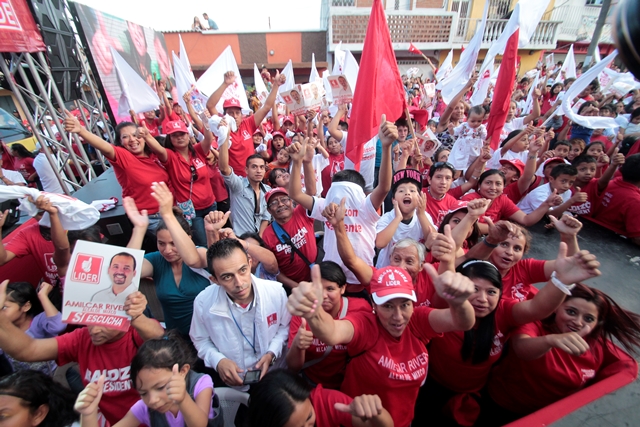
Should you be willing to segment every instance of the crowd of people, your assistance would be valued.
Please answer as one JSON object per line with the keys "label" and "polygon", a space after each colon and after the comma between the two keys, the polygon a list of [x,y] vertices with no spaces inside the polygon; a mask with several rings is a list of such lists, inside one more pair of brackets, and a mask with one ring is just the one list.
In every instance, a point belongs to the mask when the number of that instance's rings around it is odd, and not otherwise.
{"label": "crowd of people", "polygon": [[[150,315],[145,294],[136,290],[123,303],[132,325],[126,332],[99,326],[67,328],[59,313],[70,256],[77,240],[102,242],[99,226],[66,232],[57,209],[44,195],[32,202],[51,219],[48,228],[31,219],[0,244],[0,266],[32,254],[44,280],[43,284],[5,281],[0,285],[0,369],[0,415],[33,426],[208,426],[222,426],[223,411],[215,391],[226,386],[249,394],[249,404],[238,411],[235,425],[260,426],[474,426],[503,425],[562,399],[636,362],[617,346],[635,354],[640,346],[640,318],[585,281],[601,274],[596,255],[580,249],[578,236],[585,221],[593,221],[640,245],[640,226],[635,216],[640,210],[640,92],[618,98],[603,94],[596,80],[580,94],[578,114],[613,117],[621,125],[616,129],[589,129],[554,115],[564,93],[575,81],[541,68],[538,88],[526,77],[518,81],[497,149],[492,150],[485,126],[490,115],[492,89],[483,105],[469,105],[476,76],[446,105],[439,93],[427,98],[422,78],[403,77],[410,110],[393,122],[382,119],[376,137],[365,148],[359,171],[345,168],[350,106],[298,115],[278,115],[277,94],[286,77],[262,71],[271,94],[246,116],[238,99],[225,98],[221,112],[215,108],[236,77],[231,70],[206,103],[208,121],[194,110],[189,94],[184,95],[187,111],[165,97],[164,82],[158,84],[163,103],[158,112],[132,113],[132,121],[117,124],[115,145],[88,131],[75,116],[67,112],[63,128],[103,155],[121,184],[124,208],[133,227],[127,247],[139,249],[151,241],[158,249],[145,254],[140,277],[151,279],[163,313],[163,325]],[[560,237],[556,259],[525,258],[534,243],[528,228],[544,220]],[[50,380],[58,367],[76,361],[64,376],[71,390]],[[31,174],[29,153],[15,150],[21,173]],[[419,141],[427,138],[438,150],[426,156]],[[533,100],[530,110],[520,98],[531,91]],[[3,185],[14,185],[5,171]],[[1,226],[9,213],[0,214]]]}

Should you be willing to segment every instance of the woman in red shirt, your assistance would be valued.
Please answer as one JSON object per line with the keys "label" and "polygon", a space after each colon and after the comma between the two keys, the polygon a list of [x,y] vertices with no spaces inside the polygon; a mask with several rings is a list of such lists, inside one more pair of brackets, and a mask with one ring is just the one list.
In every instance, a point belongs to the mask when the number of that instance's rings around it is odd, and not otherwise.
{"label": "woman in red shirt", "polygon": [[[289,348],[286,358],[288,368],[294,372],[302,371],[303,375],[311,382],[330,389],[339,389],[344,376],[344,371],[347,364],[347,346],[328,346],[316,338],[307,326],[306,320],[295,315],[291,320],[288,344]],[[361,298],[348,298],[343,296],[346,289],[346,277],[340,266],[336,262],[326,261],[319,264],[321,273],[323,290],[322,308],[336,320],[343,319],[347,315],[358,311],[371,312],[372,308],[367,301]]]}
{"label": "woman in red shirt", "polygon": [[27,150],[22,144],[15,143],[11,145],[10,149],[11,151],[11,155],[15,158],[13,163],[16,170],[21,173],[21,174],[27,182],[29,187],[37,188],[35,181],[37,178],[37,174],[35,169],[33,166],[35,155]]}
{"label": "woman in red shirt", "polygon": [[[522,325],[548,316],[564,301],[567,291],[550,281],[530,300],[522,302],[502,299],[502,279],[496,267],[487,261],[471,260],[459,266],[457,271],[474,281],[475,291],[468,300],[474,308],[476,320],[474,328],[466,332],[449,332],[432,340],[429,347],[431,356],[429,376],[425,387],[421,391],[416,418],[420,415],[429,416],[429,421],[436,425],[447,425],[453,419],[458,425],[473,426],[480,412],[479,399],[481,390],[486,384],[491,368],[500,358],[505,344],[513,330]],[[585,251],[567,258],[567,244],[561,243],[555,264],[557,280],[563,283],[572,283],[600,275],[595,256]]]}
{"label": "woman in red shirt", "polygon": [[[627,350],[635,353],[640,344],[640,315],[624,310],[608,296],[597,289],[577,283],[571,291],[571,296],[548,318],[528,324],[515,331],[511,341],[511,351],[492,373],[488,385],[490,400],[483,408],[483,415],[499,417],[501,425],[532,412],[568,396],[589,385],[615,373],[627,363],[634,363],[630,358],[613,345],[614,337]],[[613,365],[611,360],[623,362]]]}
{"label": "woman in red shirt", "polygon": [[77,118],[65,111],[66,117],[64,121],[65,132],[77,133],[86,142],[102,153],[109,161],[113,168],[117,179],[122,188],[123,197],[132,197],[140,210],[147,210],[150,222],[148,230],[154,234],[160,220],[157,201],[151,196],[150,188],[153,183],[163,181],[169,183],[169,175],[156,156],[150,151],[164,149],[149,133],[144,126],[140,128],[132,122],[121,122],[116,128],[116,139],[115,146],[89,131],[80,124]]}
{"label": "woman in red shirt", "polygon": [[261,381],[251,386],[248,414],[247,412],[248,425],[267,427],[333,427],[337,426],[352,427],[393,427],[394,423],[389,413],[382,405],[380,398],[376,395],[363,395],[352,398],[338,391],[324,389],[320,384],[314,389],[300,377],[283,369],[277,369],[266,374]]}
{"label": "woman in red shirt", "polygon": [[193,240],[196,246],[206,246],[207,242],[204,227],[204,217],[215,210],[215,199],[210,180],[210,174],[207,161],[207,154],[211,151],[212,133],[205,129],[205,139],[200,143],[193,145],[186,127],[182,120],[165,122],[164,129],[166,133],[165,148],[158,145],[153,150],[165,167],[171,180],[176,201],[185,214],[185,218],[189,221],[193,232]]}
{"label": "woman in red shirt", "polygon": [[[476,192],[465,195],[460,199],[468,201],[480,198],[484,198],[488,199],[492,202],[486,212],[486,217],[489,217],[494,223],[500,220],[507,219],[516,222],[525,226],[530,226],[535,224],[542,219],[551,207],[560,205],[563,202],[561,196],[553,194],[533,212],[526,214],[515,205],[504,193],[505,181],[505,177],[503,173],[496,169],[486,171],[480,175]],[[479,227],[483,234],[488,234],[488,226],[484,217],[480,219]]]}
{"label": "woman in red shirt", "polygon": [[458,273],[448,271],[439,276],[433,267],[427,263],[426,268],[433,281],[437,292],[449,305],[449,309],[435,309],[428,307],[413,307],[417,299],[411,278],[404,269],[396,267],[387,267],[377,270],[370,284],[374,313],[359,312],[351,314],[342,320],[335,320],[323,308],[321,304],[323,289],[318,265],[312,268],[312,283],[303,282],[293,290],[288,302],[288,309],[292,314],[305,318],[314,335],[328,345],[347,345],[347,351],[351,359],[347,366],[341,391],[353,397],[368,393],[379,394],[383,406],[389,410],[396,427],[407,427],[411,424],[415,403],[419,389],[426,377],[429,358],[425,345],[433,338],[445,332],[470,329],[475,321],[473,308],[467,299],[473,291],[473,285],[471,281]]}

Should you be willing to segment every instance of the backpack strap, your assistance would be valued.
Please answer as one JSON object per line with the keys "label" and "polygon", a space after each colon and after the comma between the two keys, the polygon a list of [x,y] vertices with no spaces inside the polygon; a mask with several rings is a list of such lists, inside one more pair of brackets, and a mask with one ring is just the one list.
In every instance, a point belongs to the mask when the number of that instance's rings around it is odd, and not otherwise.
{"label": "backpack strap", "polygon": [[311,268],[315,263],[310,262],[306,257],[295,245],[286,231],[274,220],[271,224],[272,227],[276,236],[281,243],[290,246],[292,251],[292,260],[294,255],[296,254]]}

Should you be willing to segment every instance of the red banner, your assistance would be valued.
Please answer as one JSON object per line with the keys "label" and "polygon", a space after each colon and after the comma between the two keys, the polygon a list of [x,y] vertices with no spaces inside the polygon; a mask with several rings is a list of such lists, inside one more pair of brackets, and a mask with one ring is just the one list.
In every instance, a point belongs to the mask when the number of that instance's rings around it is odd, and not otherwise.
{"label": "red banner", "polygon": [[0,0],[0,52],[32,52],[45,51],[46,47],[29,8],[25,0]]}

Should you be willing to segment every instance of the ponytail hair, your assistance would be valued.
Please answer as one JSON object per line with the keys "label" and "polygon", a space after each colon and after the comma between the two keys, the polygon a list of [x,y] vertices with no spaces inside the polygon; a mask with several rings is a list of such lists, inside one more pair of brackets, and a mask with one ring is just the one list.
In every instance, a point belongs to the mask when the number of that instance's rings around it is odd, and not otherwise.
{"label": "ponytail hair", "polygon": [[170,330],[161,338],[148,340],[141,345],[131,364],[130,374],[133,386],[135,387],[138,374],[144,368],[172,370],[174,365],[178,364],[180,370],[186,365],[193,366],[196,361],[196,359],[190,348],[176,330]]}
{"label": "ponytail hair", "polygon": [[595,288],[589,287],[581,283],[577,283],[575,288],[571,291],[572,295],[567,299],[580,298],[593,303],[598,308],[598,320],[594,329],[590,332],[590,336],[596,339],[613,341],[613,338],[617,339],[628,352],[636,354],[640,354],[637,349],[640,348],[640,315],[629,311],[622,308],[610,297],[603,292]]}
{"label": "ponytail hair", "polygon": [[305,402],[310,397],[311,387],[303,378],[284,369],[276,369],[266,374],[261,381],[251,386],[248,412],[247,417],[249,426],[278,427],[285,425],[289,420],[295,409],[296,404]]}

